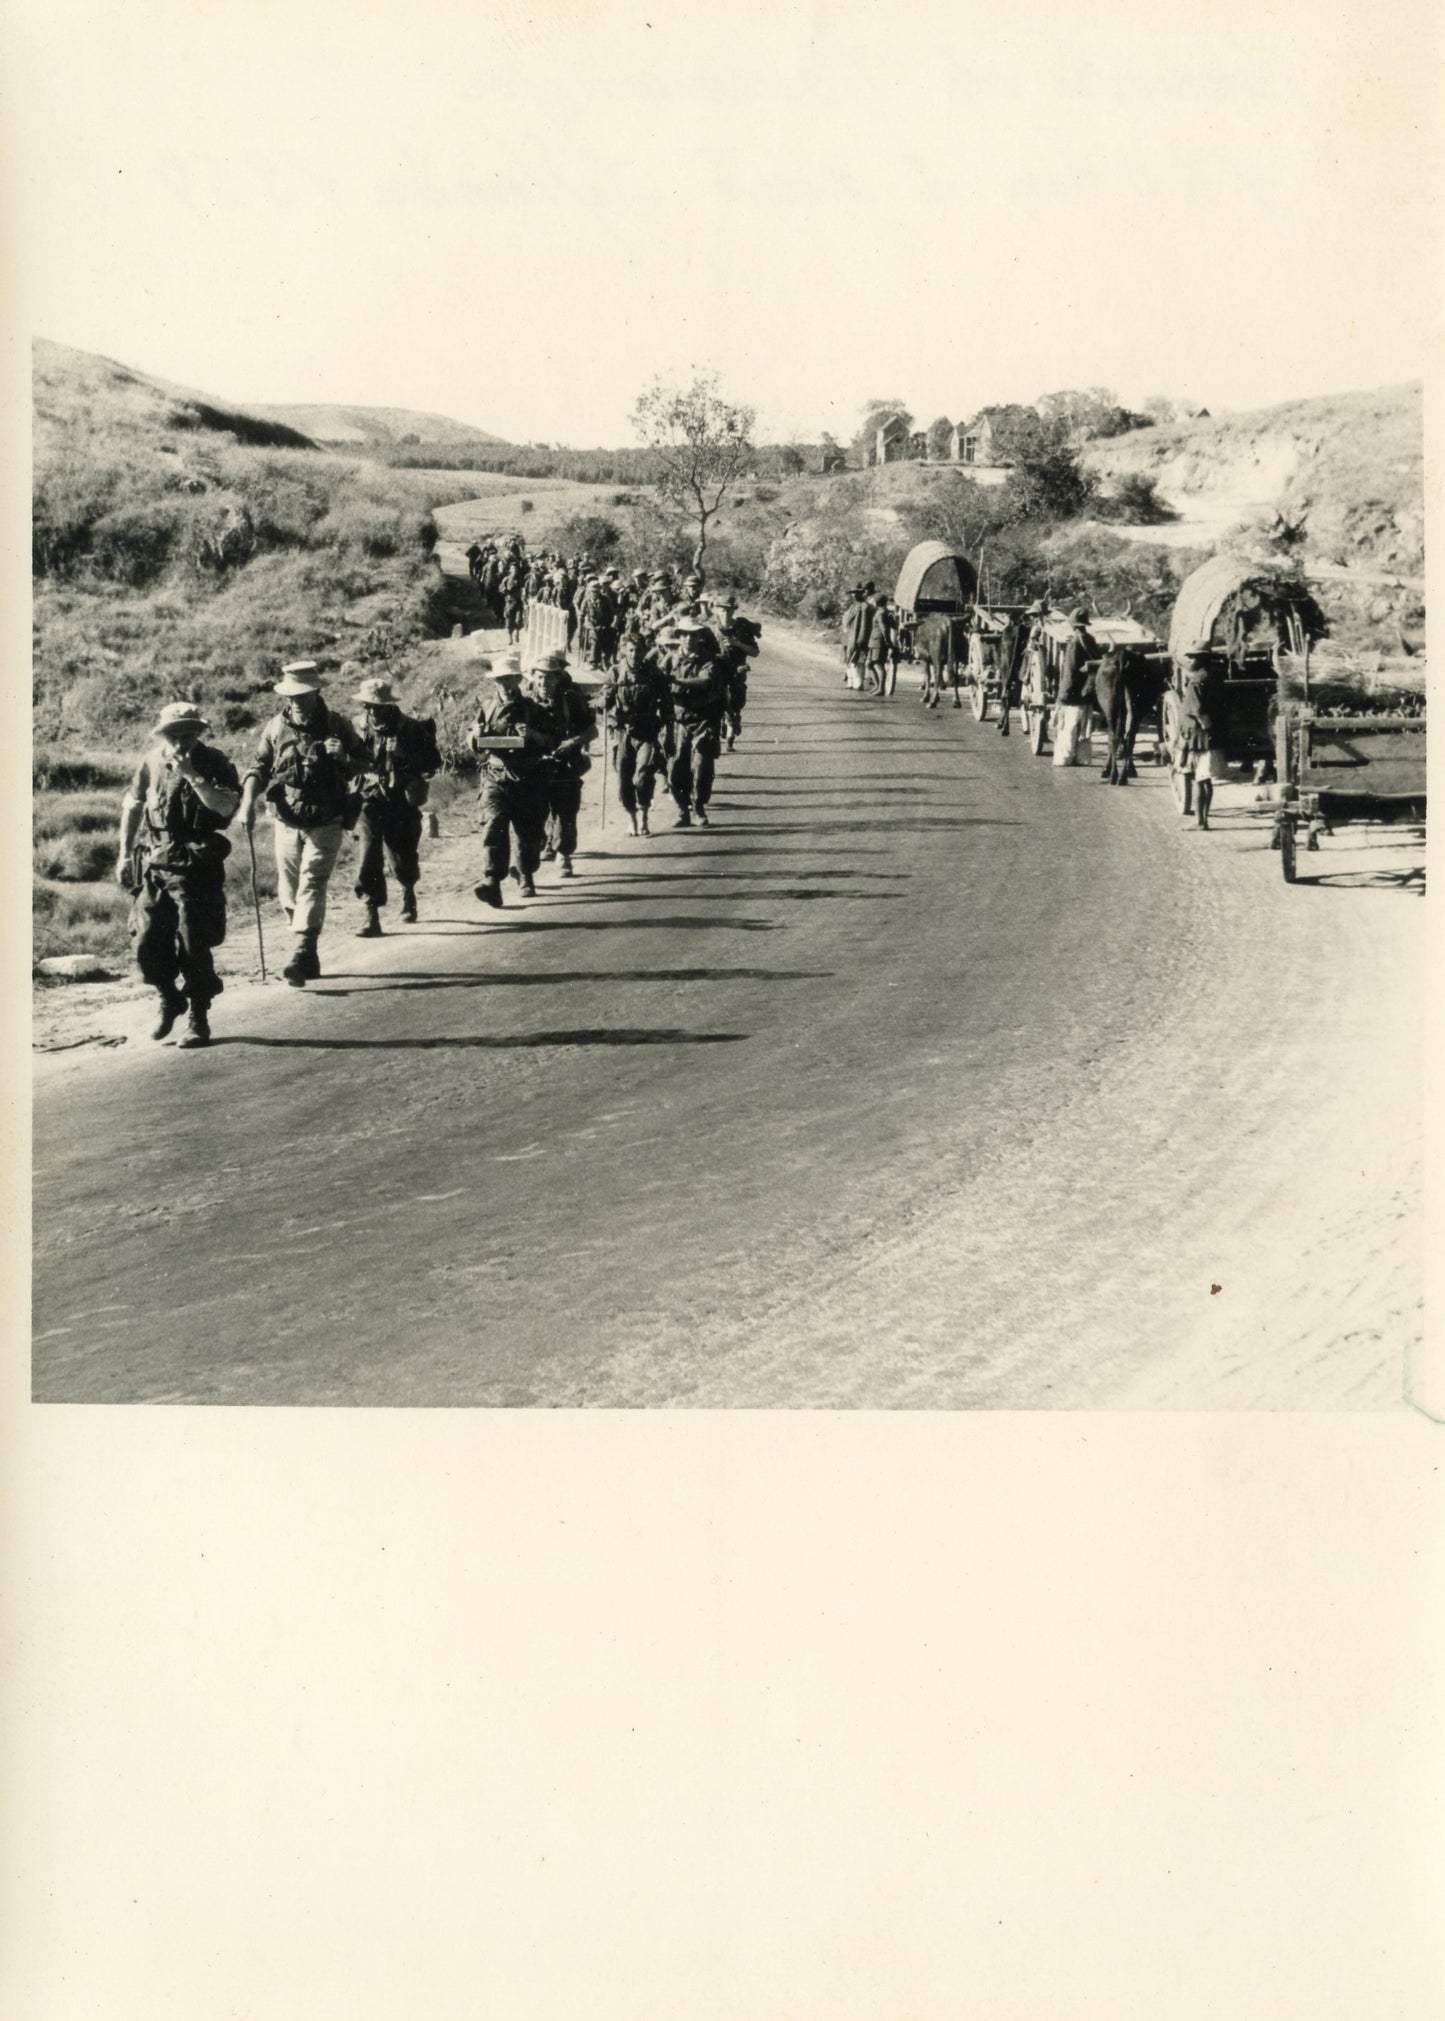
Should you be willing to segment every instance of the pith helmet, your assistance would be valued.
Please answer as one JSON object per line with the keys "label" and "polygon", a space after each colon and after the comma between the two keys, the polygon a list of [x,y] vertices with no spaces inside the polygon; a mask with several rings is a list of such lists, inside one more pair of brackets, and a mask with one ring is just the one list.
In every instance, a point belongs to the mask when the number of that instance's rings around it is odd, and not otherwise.
{"label": "pith helmet", "polygon": [[274,691],[279,694],[292,696],[315,693],[321,688],[319,664],[311,660],[302,660],[282,666],[282,677],[274,686]]}
{"label": "pith helmet", "polygon": [[210,728],[209,722],[194,703],[187,700],[164,705],[154,728],[155,733],[161,733],[180,727]]}

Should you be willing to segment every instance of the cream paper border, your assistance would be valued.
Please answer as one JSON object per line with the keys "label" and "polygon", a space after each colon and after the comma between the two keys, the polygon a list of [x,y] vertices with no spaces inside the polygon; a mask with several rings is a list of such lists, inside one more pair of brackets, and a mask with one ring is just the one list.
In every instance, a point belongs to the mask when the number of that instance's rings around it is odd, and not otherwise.
{"label": "cream paper border", "polygon": [[[534,1413],[37,1408],[28,1403],[25,879],[7,880],[3,1195],[9,1236],[3,1400],[3,1892],[0,2009],[28,2021],[434,2021],[618,2016],[620,2021],[1257,2021],[1423,2021],[1442,2012],[1442,1432],[1424,1417]],[[5,322],[4,660],[14,733],[3,745],[15,866],[24,864],[28,320]],[[23,238],[25,165],[5,156],[6,297],[15,302],[14,231]],[[1430,384],[1431,588],[1439,593],[1439,353]],[[1433,1210],[1445,1132],[1438,1042],[1428,1082]],[[1439,1361],[1414,1371],[1417,1397],[1445,1416]],[[1432,1213],[1431,1342],[1439,1343],[1439,1215]]]}

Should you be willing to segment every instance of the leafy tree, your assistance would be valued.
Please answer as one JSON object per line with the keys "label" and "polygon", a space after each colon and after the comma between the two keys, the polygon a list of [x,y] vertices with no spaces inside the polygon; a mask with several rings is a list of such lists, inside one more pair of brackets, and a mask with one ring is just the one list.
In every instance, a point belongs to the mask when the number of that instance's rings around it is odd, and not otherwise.
{"label": "leafy tree", "polygon": [[937,460],[947,459],[952,432],[952,422],[948,416],[940,416],[928,425],[927,438],[930,455]]}
{"label": "leafy tree", "polygon": [[665,502],[688,517],[698,531],[692,562],[702,568],[708,527],[732,484],[751,466],[754,451],[750,438],[756,410],[729,402],[721,395],[716,373],[698,373],[688,387],[671,386],[658,379],[637,399],[632,412],[632,427],[657,460],[656,491]]}
{"label": "leafy tree", "polygon": [[1053,442],[1018,456],[1003,489],[1009,513],[1017,521],[1044,522],[1078,517],[1088,509],[1097,488],[1096,480],[1083,467],[1076,452],[1064,442]]}
{"label": "leafy tree", "polygon": [[862,453],[871,447],[878,429],[894,419],[901,420],[906,427],[912,427],[913,415],[900,399],[875,399],[868,400],[863,406],[860,426],[853,439],[853,446]]}

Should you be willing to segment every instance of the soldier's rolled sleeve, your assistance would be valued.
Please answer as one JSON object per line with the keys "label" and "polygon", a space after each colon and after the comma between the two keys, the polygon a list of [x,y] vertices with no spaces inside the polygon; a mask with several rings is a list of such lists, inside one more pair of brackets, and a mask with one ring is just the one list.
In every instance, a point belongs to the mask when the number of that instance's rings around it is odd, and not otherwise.
{"label": "soldier's rolled sleeve", "polygon": [[259,787],[264,788],[270,781],[274,769],[275,757],[275,742],[268,728],[263,732],[245,776],[247,782],[254,779]]}

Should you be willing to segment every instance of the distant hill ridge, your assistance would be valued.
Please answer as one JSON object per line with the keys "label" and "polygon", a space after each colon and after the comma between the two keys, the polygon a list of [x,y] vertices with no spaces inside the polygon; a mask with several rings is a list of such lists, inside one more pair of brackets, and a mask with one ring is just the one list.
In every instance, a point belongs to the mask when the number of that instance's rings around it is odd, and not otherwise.
{"label": "distant hill ridge", "polygon": [[393,448],[412,438],[419,442],[450,447],[511,447],[505,438],[446,416],[400,408],[299,403],[250,407],[251,414],[295,428],[325,446],[346,446],[364,450]]}
{"label": "distant hill ridge", "polygon": [[382,453],[411,439],[449,449],[512,447],[504,438],[446,416],[400,408],[309,404],[262,404],[234,401],[144,373],[117,360],[41,337],[33,345],[33,376],[37,419],[74,420],[77,405],[98,401],[104,405],[106,425],[150,424],[159,419],[232,433],[251,447],[347,447],[362,453]]}

